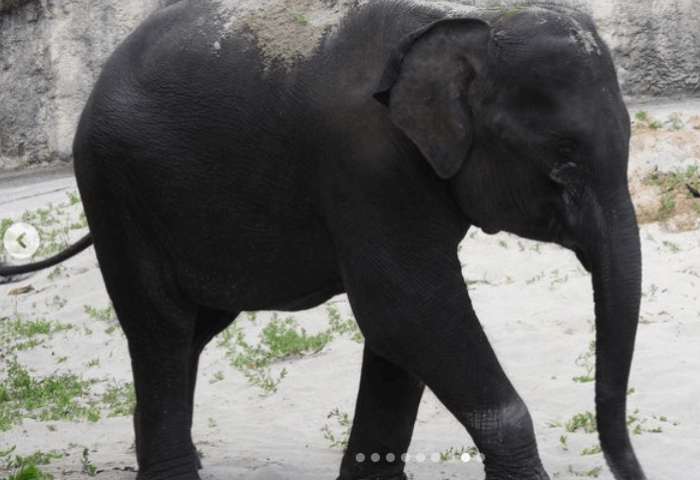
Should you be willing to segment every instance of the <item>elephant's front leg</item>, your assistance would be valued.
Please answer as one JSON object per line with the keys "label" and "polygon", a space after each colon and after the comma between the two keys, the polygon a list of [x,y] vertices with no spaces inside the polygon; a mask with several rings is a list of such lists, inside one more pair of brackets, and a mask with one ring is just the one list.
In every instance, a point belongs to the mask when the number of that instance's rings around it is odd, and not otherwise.
{"label": "elephant's front leg", "polygon": [[403,480],[405,463],[401,456],[408,450],[424,385],[419,379],[365,347],[360,385],[353,424],[348,446],[341,467],[339,480],[356,480],[360,479],[385,480]]}
{"label": "elephant's front leg", "polygon": [[[358,249],[354,245],[344,269],[345,281],[352,306],[369,348],[423,381],[466,428],[480,451],[485,457],[486,480],[548,480],[539,458],[532,422],[527,408],[504,373],[474,312],[465,286],[455,248],[454,254],[448,246],[440,247],[438,239],[432,244],[411,245],[415,238],[406,233],[386,241],[380,238],[381,245]],[[371,454],[363,445],[352,444],[353,451]],[[368,433],[360,436],[373,448],[377,448]],[[386,398],[395,401],[396,397],[384,391]],[[347,456],[343,465],[352,466]],[[409,416],[405,412],[403,420],[409,422]],[[396,448],[398,444],[385,446]],[[379,411],[385,413],[383,405]]]}

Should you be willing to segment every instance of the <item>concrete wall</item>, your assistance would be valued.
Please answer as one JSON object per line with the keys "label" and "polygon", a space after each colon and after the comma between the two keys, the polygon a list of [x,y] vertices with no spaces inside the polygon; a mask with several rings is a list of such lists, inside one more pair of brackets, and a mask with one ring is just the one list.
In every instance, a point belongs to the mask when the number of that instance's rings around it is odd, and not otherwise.
{"label": "concrete wall", "polygon": [[[79,115],[103,62],[119,42],[151,11],[175,0],[0,0],[0,170],[69,161],[73,134]],[[592,15],[598,24],[601,35],[611,48],[618,67],[623,91],[630,96],[668,96],[700,94],[700,7],[692,0],[579,0],[578,6]],[[461,0],[465,3],[491,7],[513,2],[486,0]]]}
{"label": "concrete wall", "polygon": [[25,166],[69,161],[71,154],[71,144],[80,113],[103,63],[116,46],[149,13],[169,0],[20,0],[24,5],[10,9],[7,0],[0,0],[0,10],[10,10],[0,14],[0,170]]}

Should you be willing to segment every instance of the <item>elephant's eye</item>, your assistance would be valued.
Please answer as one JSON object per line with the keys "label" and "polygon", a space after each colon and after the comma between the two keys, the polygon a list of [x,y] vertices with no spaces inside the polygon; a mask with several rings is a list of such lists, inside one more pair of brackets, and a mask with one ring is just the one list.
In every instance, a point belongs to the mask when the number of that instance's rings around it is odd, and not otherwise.
{"label": "elephant's eye", "polygon": [[558,146],[558,152],[559,156],[567,159],[572,157],[576,155],[577,150],[577,146],[575,142],[571,140],[561,142]]}

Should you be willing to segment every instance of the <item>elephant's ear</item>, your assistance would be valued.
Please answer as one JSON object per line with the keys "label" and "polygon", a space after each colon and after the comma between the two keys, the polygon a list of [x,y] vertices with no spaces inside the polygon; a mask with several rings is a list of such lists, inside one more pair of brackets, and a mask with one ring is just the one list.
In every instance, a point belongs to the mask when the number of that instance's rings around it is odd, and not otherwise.
{"label": "elephant's ear", "polygon": [[449,19],[438,21],[410,35],[402,41],[392,54],[385,68],[380,84],[374,97],[388,107],[390,118],[418,148],[432,166],[441,179],[453,177],[461,167],[471,146],[473,138],[473,123],[467,96],[470,84],[481,69],[491,31],[487,23],[472,19]]}

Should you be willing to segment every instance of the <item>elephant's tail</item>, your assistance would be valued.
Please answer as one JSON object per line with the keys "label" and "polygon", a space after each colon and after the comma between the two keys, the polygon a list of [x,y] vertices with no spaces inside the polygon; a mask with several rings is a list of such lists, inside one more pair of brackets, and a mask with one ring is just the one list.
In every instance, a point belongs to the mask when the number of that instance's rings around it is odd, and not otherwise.
{"label": "elephant's tail", "polygon": [[92,245],[93,241],[90,233],[88,233],[77,242],[59,253],[46,259],[36,262],[23,265],[12,266],[8,265],[0,264],[0,284],[5,283],[11,283],[20,280],[19,278],[14,278],[15,276],[33,272],[53,266],[62,262],[76,255]]}

